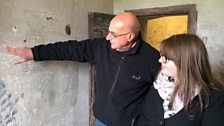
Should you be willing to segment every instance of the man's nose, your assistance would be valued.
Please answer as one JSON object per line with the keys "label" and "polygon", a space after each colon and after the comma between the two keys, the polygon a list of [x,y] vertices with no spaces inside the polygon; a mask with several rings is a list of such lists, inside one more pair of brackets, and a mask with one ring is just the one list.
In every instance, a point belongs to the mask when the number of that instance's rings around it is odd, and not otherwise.
{"label": "man's nose", "polygon": [[113,37],[112,36],[109,32],[106,37],[106,40],[112,40]]}

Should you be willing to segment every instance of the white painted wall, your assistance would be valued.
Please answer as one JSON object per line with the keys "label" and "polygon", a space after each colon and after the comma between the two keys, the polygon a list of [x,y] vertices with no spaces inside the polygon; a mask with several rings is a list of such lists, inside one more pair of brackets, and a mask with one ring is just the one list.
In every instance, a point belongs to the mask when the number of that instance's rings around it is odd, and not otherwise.
{"label": "white painted wall", "polygon": [[[90,68],[88,64],[84,64],[66,61],[67,62],[58,62],[54,61],[48,62],[36,62],[32,61],[19,65],[15,65],[13,64],[18,58],[8,54],[2,49],[2,44],[15,47],[21,47],[26,46],[30,47],[39,44],[46,44],[50,42],[61,41],[71,39],[75,39],[80,40],[88,37],[88,12],[92,11],[108,13],[113,13],[113,1],[109,0],[1,0],[0,3],[0,71],[0,95],[4,96],[0,100],[0,104],[4,102],[5,107],[0,113],[0,122],[10,125],[17,126],[87,126],[89,123],[89,91],[90,77],[89,72]],[[69,24],[71,27],[71,34],[69,37],[65,32],[65,26]]]}
{"label": "white painted wall", "polygon": [[197,29],[197,33],[204,41],[208,51],[211,64],[212,64],[213,70],[217,77],[224,81],[224,56],[223,58],[224,52],[224,46],[223,42],[224,38],[224,8],[223,10],[224,5],[224,1],[222,0],[114,0],[114,13],[119,13],[124,11],[125,10],[137,9],[144,8],[148,8],[163,7],[180,5],[191,4],[196,4],[196,6],[198,13]]}

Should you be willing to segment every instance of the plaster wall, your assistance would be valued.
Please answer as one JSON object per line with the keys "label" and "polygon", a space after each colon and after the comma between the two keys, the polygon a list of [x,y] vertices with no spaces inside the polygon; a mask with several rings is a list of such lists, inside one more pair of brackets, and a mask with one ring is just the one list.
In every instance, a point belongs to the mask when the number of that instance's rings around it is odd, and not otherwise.
{"label": "plaster wall", "polygon": [[[86,63],[80,63],[69,61],[51,61],[37,62],[31,61],[18,65],[14,65],[15,60],[16,61],[20,59],[8,54],[4,51],[2,45],[10,46],[18,48],[25,46],[30,47],[39,44],[44,44],[72,39],[82,40],[88,37],[88,12],[92,11],[108,13],[113,13],[113,1],[109,0],[27,0],[1,0],[0,3],[0,55],[0,102],[1,106],[0,111],[0,125],[25,126],[85,126],[89,125],[89,102],[90,66]],[[69,36],[65,31],[65,27],[68,25],[71,29],[71,33]]]}

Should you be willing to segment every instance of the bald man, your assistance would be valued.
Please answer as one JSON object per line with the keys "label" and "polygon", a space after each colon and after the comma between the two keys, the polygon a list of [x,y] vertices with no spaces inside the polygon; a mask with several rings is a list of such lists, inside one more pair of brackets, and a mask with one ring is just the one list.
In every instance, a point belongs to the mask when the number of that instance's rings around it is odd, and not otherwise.
{"label": "bald man", "polygon": [[40,45],[29,48],[25,47],[20,49],[11,48],[6,46],[5,50],[10,53],[21,58],[22,59],[15,63],[18,64],[31,60],[39,61],[50,60],[71,60],[81,62],[88,62],[95,65],[96,71],[96,97],[94,105],[94,115],[96,118],[96,126],[131,126],[135,118],[135,114],[140,106],[149,88],[152,84],[157,73],[160,68],[158,60],[160,56],[158,51],[142,40],[140,33],[140,25],[138,20],[135,15],[129,12],[125,12],[116,16],[111,20],[106,38],[96,38],[91,40],[89,39],[81,41],[72,40],[45,45]]}

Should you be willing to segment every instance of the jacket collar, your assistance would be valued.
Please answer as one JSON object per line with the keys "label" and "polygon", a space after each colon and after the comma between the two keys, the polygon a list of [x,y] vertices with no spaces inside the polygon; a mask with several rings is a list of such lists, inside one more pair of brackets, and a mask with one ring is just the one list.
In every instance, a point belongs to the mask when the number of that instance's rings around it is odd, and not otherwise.
{"label": "jacket collar", "polygon": [[123,53],[127,55],[129,55],[137,53],[137,52],[141,45],[143,40],[142,39],[141,33],[139,31],[139,34],[133,46],[133,47],[128,50],[124,52]]}

